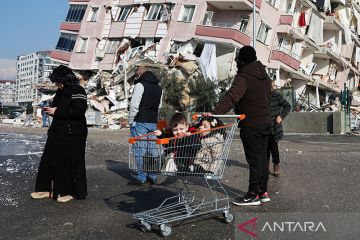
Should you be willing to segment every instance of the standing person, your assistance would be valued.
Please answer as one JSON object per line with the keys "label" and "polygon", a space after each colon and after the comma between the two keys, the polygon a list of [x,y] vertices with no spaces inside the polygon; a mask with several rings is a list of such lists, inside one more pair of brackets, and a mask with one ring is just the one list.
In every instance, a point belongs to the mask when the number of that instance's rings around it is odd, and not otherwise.
{"label": "standing person", "polygon": [[[129,116],[130,133],[131,137],[140,136],[155,131],[157,127],[158,113],[161,106],[162,90],[157,77],[143,65],[139,65],[136,71],[137,81],[136,79],[132,98],[130,103]],[[137,169],[135,177],[136,183],[140,185],[144,184],[148,178],[153,183],[157,182],[157,174],[148,174],[143,171],[143,157],[146,153],[146,146],[143,146],[146,142],[137,141],[135,149],[137,149],[135,154],[136,158]],[[155,146],[149,148],[155,150]],[[151,153],[154,157],[157,153]]]}
{"label": "standing person", "polygon": [[281,93],[276,88],[275,83],[276,82],[272,81],[272,91],[270,103],[271,117],[272,121],[271,122],[271,133],[269,137],[267,157],[269,163],[270,157],[270,153],[272,157],[273,167],[274,176],[279,176],[280,172],[279,164],[280,162],[278,145],[278,141],[282,139],[283,135],[282,124],[283,119],[287,116],[291,109],[291,105],[286,101]]}
{"label": "standing person", "polygon": [[45,107],[48,107],[49,105],[47,101],[42,101],[39,105],[41,108],[42,123],[42,127],[44,128],[47,127],[48,123],[48,116],[45,111]]}
{"label": "standing person", "polygon": [[231,87],[223,98],[215,107],[213,111],[214,114],[225,114],[235,106],[235,114],[245,114],[246,118],[239,123],[239,127],[241,127],[240,135],[243,145],[247,162],[250,170],[249,181],[249,186],[247,194],[243,197],[233,202],[236,205],[260,205],[261,203],[270,201],[267,191],[268,173],[269,171],[267,163],[267,151],[268,139],[270,132],[271,121],[270,112],[271,81],[267,74],[264,66],[261,62],[257,60],[255,49],[250,46],[245,46],[239,50],[238,61],[238,72]]}
{"label": "standing person", "polygon": [[40,163],[35,186],[35,192],[31,193],[31,197],[35,199],[52,197],[59,202],[67,202],[73,199],[85,199],[87,195],[86,173],[85,166],[85,152],[87,133],[88,132],[86,123],[85,114],[87,107],[87,99],[85,91],[79,84],[78,80],[72,71],[67,67],[61,65],[55,68],[49,77],[51,81],[57,85],[58,89],[50,107],[45,107],[44,111],[49,115],[53,117],[53,121],[48,131],[48,136]]}

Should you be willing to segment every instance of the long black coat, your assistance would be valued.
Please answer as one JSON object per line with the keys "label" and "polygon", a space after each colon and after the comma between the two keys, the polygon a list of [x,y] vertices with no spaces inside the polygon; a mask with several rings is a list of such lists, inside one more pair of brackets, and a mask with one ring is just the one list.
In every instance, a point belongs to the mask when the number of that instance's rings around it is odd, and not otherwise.
{"label": "long black coat", "polygon": [[282,139],[283,135],[282,123],[278,124],[275,121],[277,117],[278,116],[279,116],[284,120],[287,115],[290,111],[291,109],[291,105],[286,101],[282,95],[278,90],[274,90],[272,93],[270,102],[271,118],[272,118],[271,125],[271,134],[272,134],[275,141],[276,142],[277,142]]}
{"label": "long black coat", "polygon": [[[49,191],[53,191],[54,200],[59,196],[70,195],[78,199],[84,199],[87,194],[87,190],[85,164],[85,150],[87,134],[87,127],[85,115],[87,107],[87,103],[85,90],[79,85],[74,87],[67,87],[57,90],[52,106],[57,108],[54,114],[52,123],[48,131],[48,136],[40,164],[36,182],[35,191],[40,192]],[[53,188],[51,185],[53,181]]]}

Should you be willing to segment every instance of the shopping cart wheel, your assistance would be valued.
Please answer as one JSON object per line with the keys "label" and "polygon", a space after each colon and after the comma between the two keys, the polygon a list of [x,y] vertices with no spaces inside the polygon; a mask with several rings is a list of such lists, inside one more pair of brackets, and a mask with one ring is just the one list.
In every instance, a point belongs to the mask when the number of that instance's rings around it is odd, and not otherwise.
{"label": "shopping cart wheel", "polygon": [[223,215],[225,219],[226,223],[231,223],[232,222],[234,217],[233,216],[231,213],[227,212],[223,212]]}
{"label": "shopping cart wheel", "polygon": [[150,232],[151,230],[151,225],[146,222],[142,220],[140,220],[139,223],[140,229],[144,232]]}
{"label": "shopping cart wheel", "polygon": [[167,237],[170,236],[170,235],[172,231],[171,227],[167,225],[163,224],[161,224],[160,227],[160,232],[163,237]]}

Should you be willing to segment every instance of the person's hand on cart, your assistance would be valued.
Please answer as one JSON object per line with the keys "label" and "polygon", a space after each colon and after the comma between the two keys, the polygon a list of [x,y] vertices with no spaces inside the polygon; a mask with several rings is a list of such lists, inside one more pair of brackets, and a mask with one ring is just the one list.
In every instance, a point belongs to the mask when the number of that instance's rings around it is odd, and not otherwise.
{"label": "person's hand on cart", "polygon": [[161,136],[162,135],[162,131],[158,129],[156,129],[153,133],[157,136]]}

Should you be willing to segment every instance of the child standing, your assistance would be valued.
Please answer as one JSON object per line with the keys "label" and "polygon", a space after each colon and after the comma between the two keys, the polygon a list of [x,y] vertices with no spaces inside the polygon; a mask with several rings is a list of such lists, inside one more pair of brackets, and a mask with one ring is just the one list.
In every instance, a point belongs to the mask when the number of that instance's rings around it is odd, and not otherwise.
{"label": "child standing", "polygon": [[283,135],[282,124],[283,119],[287,116],[291,109],[291,105],[286,101],[280,92],[276,88],[275,83],[276,82],[272,81],[272,86],[271,91],[272,91],[270,103],[271,115],[272,120],[271,123],[271,133],[269,137],[267,157],[269,163],[270,155],[271,153],[273,165],[274,176],[279,176],[280,172],[280,168],[279,166],[280,160],[279,156],[278,141],[282,139]]}
{"label": "child standing", "polygon": [[215,129],[216,128],[223,126],[223,123],[218,119],[212,116],[206,116],[201,119],[199,123],[200,124],[199,128],[201,132],[202,130],[201,137],[202,135],[201,142],[201,147],[197,153],[194,161],[195,165],[195,172],[202,173],[209,172],[215,174],[219,174],[222,159],[220,159],[223,148],[224,142],[224,134],[225,128]]}

